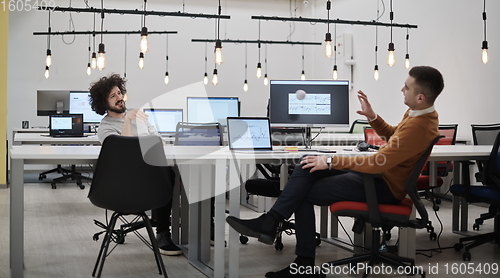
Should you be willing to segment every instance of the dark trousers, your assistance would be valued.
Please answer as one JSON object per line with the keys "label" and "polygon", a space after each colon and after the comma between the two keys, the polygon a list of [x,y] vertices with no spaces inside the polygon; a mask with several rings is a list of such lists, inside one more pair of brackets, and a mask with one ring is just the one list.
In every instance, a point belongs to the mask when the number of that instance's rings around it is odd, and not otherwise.
{"label": "dark trousers", "polygon": [[[360,173],[335,170],[323,170],[310,173],[308,169],[301,169],[302,165],[298,164],[291,175],[283,191],[272,208],[276,212],[287,219],[294,213],[295,217],[296,249],[295,253],[299,256],[311,257],[315,257],[316,240],[315,239],[315,218],[314,205],[327,206],[340,201],[351,201],[366,202],[363,178]],[[388,204],[399,204],[400,200],[396,199],[392,194],[382,177],[376,177],[375,182],[378,202]]]}
{"label": "dark trousers", "polygon": [[[157,233],[166,231],[170,234],[171,219],[172,199],[176,196],[173,196],[171,200],[165,205],[159,208],[152,210],[152,218],[156,224],[156,229]],[[169,186],[173,189],[175,181],[175,170],[171,167],[166,167],[166,173],[171,184]]]}

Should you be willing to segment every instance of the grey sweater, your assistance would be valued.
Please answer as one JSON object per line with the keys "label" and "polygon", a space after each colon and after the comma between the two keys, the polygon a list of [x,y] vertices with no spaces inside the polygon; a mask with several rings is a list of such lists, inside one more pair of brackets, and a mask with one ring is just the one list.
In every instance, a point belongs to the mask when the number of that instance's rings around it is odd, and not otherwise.
{"label": "grey sweater", "polygon": [[[116,135],[121,135],[122,130],[124,122],[124,118],[114,118],[107,115],[101,120],[98,130],[98,140],[102,143],[107,136],[115,134]],[[132,121],[132,130],[134,131],[134,135],[138,136],[151,135],[159,135],[156,129],[153,125],[148,122],[139,121],[139,125],[134,118]]]}

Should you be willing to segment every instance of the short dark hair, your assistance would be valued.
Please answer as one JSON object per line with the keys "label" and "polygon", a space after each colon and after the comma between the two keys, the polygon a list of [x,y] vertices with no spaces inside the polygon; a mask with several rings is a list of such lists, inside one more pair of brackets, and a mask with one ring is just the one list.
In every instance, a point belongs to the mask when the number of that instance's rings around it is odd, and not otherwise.
{"label": "short dark hair", "polygon": [[92,83],[89,90],[90,94],[89,102],[93,111],[100,115],[104,115],[106,113],[108,105],[108,97],[111,91],[115,86],[119,88],[123,95],[127,94],[125,85],[126,83],[126,79],[121,77],[119,74],[110,74],[109,76],[105,76],[100,78],[97,82]]}
{"label": "short dark hair", "polygon": [[436,69],[432,67],[428,66],[415,66],[409,71],[409,75],[415,78],[415,82],[419,87],[421,89],[421,93],[425,95],[430,103],[433,104],[438,95],[440,94],[444,87],[444,81],[441,73]]}

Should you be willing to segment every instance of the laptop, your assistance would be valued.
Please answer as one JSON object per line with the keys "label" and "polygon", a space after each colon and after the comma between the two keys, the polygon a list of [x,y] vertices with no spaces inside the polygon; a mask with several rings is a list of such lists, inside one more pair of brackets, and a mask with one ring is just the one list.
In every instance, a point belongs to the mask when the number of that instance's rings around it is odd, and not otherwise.
{"label": "laptop", "polygon": [[233,151],[250,152],[274,152],[272,146],[272,142],[269,118],[259,117],[227,117],[228,143],[229,149]]}
{"label": "laptop", "polygon": [[85,137],[84,132],[83,118],[83,114],[54,114],[49,116],[49,136],[54,137]]}

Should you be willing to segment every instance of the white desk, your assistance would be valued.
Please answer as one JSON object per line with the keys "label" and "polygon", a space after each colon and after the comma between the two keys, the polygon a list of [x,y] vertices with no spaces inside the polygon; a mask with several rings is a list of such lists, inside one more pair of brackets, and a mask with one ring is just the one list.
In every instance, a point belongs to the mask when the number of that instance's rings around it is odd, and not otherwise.
{"label": "white desk", "polygon": [[90,134],[85,137],[52,137],[48,136],[48,133],[15,133],[14,136],[13,145],[17,145],[36,144],[41,145],[41,144],[64,145],[96,145],[100,145],[100,141],[98,139],[96,134]]}

